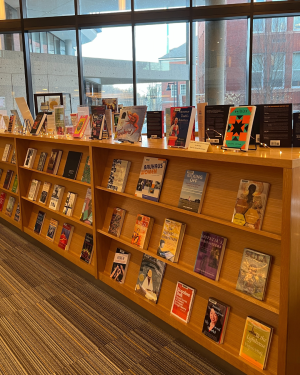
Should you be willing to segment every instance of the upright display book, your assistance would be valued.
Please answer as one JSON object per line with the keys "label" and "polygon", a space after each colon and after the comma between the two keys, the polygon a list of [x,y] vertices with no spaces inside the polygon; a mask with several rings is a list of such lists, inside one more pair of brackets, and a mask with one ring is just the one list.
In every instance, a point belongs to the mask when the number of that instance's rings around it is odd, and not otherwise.
{"label": "upright display book", "polygon": [[230,307],[222,302],[216,300],[212,298],[209,298],[205,317],[203,326],[202,333],[212,340],[219,344],[223,343],[229,316]]}
{"label": "upright display book", "polygon": [[34,201],[36,200],[40,186],[41,182],[39,180],[33,179],[30,186],[28,195],[28,199]]}
{"label": "upright display book", "polygon": [[179,201],[178,207],[186,210],[191,212],[200,213],[203,204],[205,192],[209,176],[209,174],[205,172],[201,172],[192,170],[187,170],[185,174]]}
{"label": "upright display book", "polygon": [[143,249],[147,249],[148,247],[154,222],[154,219],[150,217],[144,215],[138,214],[137,216],[135,225],[131,241],[131,244],[133,244]]}
{"label": "upright display book", "polygon": [[24,122],[25,122],[29,125],[26,127],[30,130],[33,123],[34,122],[29,108],[24,97],[17,97],[19,98],[15,98],[15,100],[17,104],[23,118]]}
{"label": "upright display book", "polygon": [[138,181],[135,193],[135,196],[146,199],[158,202],[159,200],[165,173],[167,165],[167,160],[158,158],[144,157],[143,162]]}
{"label": "upright display book", "polygon": [[94,139],[101,139],[100,136],[101,128],[103,128],[105,119],[105,114],[106,106],[104,105],[100,106],[91,106],[92,119],[92,123],[91,138]]}
{"label": "upright display book", "polygon": [[177,283],[175,292],[171,309],[171,315],[172,315],[178,318],[184,322],[187,323],[189,322],[193,304],[196,291],[195,289],[188,286],[179,281]]}
{"label": "upright display book", "polygon": [[219,145],[223,145],[224,142],[226,126],[228,117],[229,109],[234,105],[207,105],[205,108],[205,141],[214,144]]}
{"label": "upright display book", "polygon": [[119,120],[117,127],[117,141],[127,141],[133,143],[137,142],[141,139],[141,134],[147,109],[147,106],[132,106],[130,107],[126,107],[122,108],[120,113]]}
{"label": "upright display book", "polygon": [[260,182],[248,180],[241,180],[240,183],[236,202],[232,219],[232,222],[238,225],[260,230],[262,226],[263,219],[267,202],[268,195],[270,187],[269,183]]}
{"label": "upright display book", "polygon": [[165,219],[164,225],[159,243],[159,246],[157,250],[157,255],[170,261],[175,263],[178,262],[180,252],[183,240],[186,224],[169,219]]}
{"label": "upright display book", "polygon": [[70,245],[74,229],[74,226],[71,225],[67,223],[64,223],[63,226],[59,241],[58,246],[62,249],[67,251],[68,250],[69,250]]}
{"label": "upright display book", "polygon": [[16,120],[16,116],[15,115],[11,115],[9,118],[9,122],[7,130],[10,133],[12,133],[14,130]]}
{"label": "upright display book", "polygon": [[47,169],[47,173],[53,174],[56,175],[58,171],[61,159],[63,152],[62,150],[54,149],[51,152],[50,157],[48,163]]}
{"label": "upright display book", "polygon": [[150,256],[144,253],[135,289],[136,292],[141,295],[148,300],[156,304],[158,300],[161,288],[162,282],[166,267],[166,263]]}
{"label": "upright display book", "polygon": [[270,348],[273,332],[273,327],[259,321],[251,317],[247,317],[245,326],[241,345],[239,355],[248,361],[262,370],[266,368],[266,365]]}
{"label": "upright display book", "polygon": [[11,192],[12,191],[13,193],[17,193],[18,191],[18,177],[16,174],[14,180],[12,188]]}
{"label": "upright display book", "polygon": [[203,231],[201,237],[197,256],[194,268],[195,272],[216,281],[218,281],[226,247],[227,239],[221,236],[207,232]]}
{"label": "upright display book", "polygon": [[223,147],[229,149],[240,149],[244,151],[248,151],[252,129],[256,108],[255,106],[243,106],[239,107],[231,107],[229,110],[228,118],[226,127],[224,140]]}
{"label": "upright display book", "polygon": [[18,203],[17,206],[14,218],[15,221],[18,222],[20,221],[20,203]]}
{"label": "upright display book", "polygon": [[172,107],[171,110],[171,124],[168,141],[168,146],[184,148],[188,148],[193,132],[195,121],[196,109],[192,107],[175,107],[173,110],[173,117],[172,114]]}
{"label": "upright display book", "polygon": [[295,112],[297,113],[293,113],[293,147],[300,147],[300,112]]}
{"label": "upright display book", "polygon": [[11,113],[11,114],[15,116],[15,124],[18,128],[18,130],[22,130],[22,123],[20,119],[20,117],[17,110],[13,110],[12,108]]}
{"label": "upright display book", "polygon": [[34,232],[37,234],[40,234],[43,226],[44,220],[46,215],[47,214],[41,211],[39,211],[38,214],[34,228]]}
{"label": "upright display book", "polygon": [[9,216],[10,218],[12,215],[13,210],[15,203],[16,199],[14,197],[10,196],[8,200],[8,203],[7,203],[5,215]]}
{"label": "upright display book", "polygon": [[259,252],[246,248],[244,251],[239,273],[236,289],[255,298],[259,300],[264,300],[267,284],[272,258],[270,255]]}
{"label": "upright display book", "polygon": [[106,106],[106,109],[111,109],[112,113],[118,112],[118,98],[102,98],[102,105]]}
{"label": "upright display book", "polygon": [[4,162],[8,161],[12,146],[11,144],[6,144],[4,150],[2,157],[2,161],[6,161]]}
{"label": "upright display book", "polygon": [[49,225],[46,236],[46,239],[52,242],[54,241],[56,232],[57,230],[58,225],[58,221],[51,219]]}
{"label": "upright display book", "polygon": [[147,111],[147,138],[163,138],[164,136],[164,111]]}
{"label": "upright display book", "polygon": [[81,214],[80,220],[87,224],[92,225],[93,221],[92,202],[92,193],[91,188],[88,188],[87,191]]}
{"label": "upright display book", "polygon": [[77,194],[76,193],[68,192],[67,195],[66,201],[63,210],[63,214],[67,215],[68,216],[72,216],[75,206],[77,198]]}
{"label": "upright display book", "polygon": [[121,232],[125,216],[126,212],[124,209],[118,208],[114,208],[108,232],[109,233],[117,237],[120,237]]}
{"label": "upright display book", "polygon": [[71,179],[76,180],[77,175],[80,164],[82,158],[82,154],[81,152],[69,151],[68,154],[64,170],[63,175],[63,177]]}
{"label": "upright display book", "polygon": [[46,160],[48,154],[46,152],[42,152],[40,155],[39,162],[38,160],[37,170],[39,171],[43,171],[44,169],[45,164]]}
{"label": "upright display book", "polygon": [[87,156],[84,168],[83,174],[81,180],[83,182],[89,183],[90,185],[91,181],[90,166],[90,156]]}
{"label": "upright display book", "polygon": [[12,170],[8,170],[6,174],[6,176],[3,184],[3,188],[9,190],[13,175],[14,175],[14,171]]}
{"label": "upright display book", "polygon": [[55,210],[59,210],[64,192],[65,187],[58,185],[54,185],[53,191],[50,202],[49,207],[50,209]]}
{"label": "upright display book", "polygon": [[107,186],[108,189],[120,192],[124,192],[131,164],[131,162],[129,161],[118,159],[114,159],[113,161],[111,170]]}
{"label": "upright display book", "polygon": [[5,128],[5,132],[8,132],[9,124],[9,116],[5,115],[3,115],[3,119]]}
{"label": "upright display book", "polygon": [[4,210],[3,209],[4,204],[6,197],[6,193],[2,192],[1,194],[0,192],[0,211]]}
{"label": "upright display book", "polygon": [[89,264],[91,263],[93,252],[93,235],[89,233],[86,233],[82,249],[80,256],[80,259]]}
{"label": "upright display book", "polygon": [[39,112],[37,115],[32,127],[30,131],[31,134],[34,135],[39,135],[40,132],[45,122],[47,116],[46,113],[42,112]]}
{"label": "upright display book", "polygon": [[89,116],[87,115],[83,116],[80,116],[79,120],[74,131],[73,138],[79,138],[81,139],[85,132],[87,125],[89,121]]}
{"label": "upright display book", "polygon": [[64,106],[55,106],[54,108],[55,122],[55,126],[57,134],[58,135],[64,135],[65,133],[65,110]]}
{"label": "upright display book", "polygon": [[131,254],[119,248],[117,248],[114,258],[114,259],[111,271],[110,278],[122,284],[124,283],[127,272]]}
{"label": "upright display book", "polygon": [[37,151],[37,150],[32,148],[28,148],[27,153],[25,158],[24,167],[29,168],[33,168],[33,166],[35,159]]}
{"label": "upright display book", "polygon": [[48,197],[51,186],[51,183],[47,182],[44,182],[42,189],[41,195],[40,196],[39,203],[44,204],[48,203],[47,202]]}
{"label": "upright display book", "polygon": [[14,148],[12,156],[11,161],[12,164],[16,164],[16,152]]}

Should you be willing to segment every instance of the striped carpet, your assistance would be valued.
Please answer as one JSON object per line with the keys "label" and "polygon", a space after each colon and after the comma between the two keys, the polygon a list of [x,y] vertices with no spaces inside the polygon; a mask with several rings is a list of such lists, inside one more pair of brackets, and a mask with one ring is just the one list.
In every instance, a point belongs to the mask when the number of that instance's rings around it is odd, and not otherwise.
{"label": "striped carpet", "polygon": [[0,225],[0,374],[34,374],[81,375],[114,374],[139,375],[160,374],[213,375],[222,373],[210,366],[198,355],[130,309],[73,272],[63,265],[4,226]]}

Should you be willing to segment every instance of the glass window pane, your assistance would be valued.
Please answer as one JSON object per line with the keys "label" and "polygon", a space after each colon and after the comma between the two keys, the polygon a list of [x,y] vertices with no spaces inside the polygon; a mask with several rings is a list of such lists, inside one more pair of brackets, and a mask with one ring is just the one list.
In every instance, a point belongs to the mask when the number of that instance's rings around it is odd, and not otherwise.
{"label": "glass window pane", "polygon": [[292,75],[292,87],[300,87],[300,52],[296,52],[294,53],[293,54],[293,58]]}
{"label": "glass window pane", "polygon": [[0,111],[7,111],[8,116],[11,114],[10,109],[17,109],[17,106],[14,100],[15,97],[26,97],[24,69],[24,63],[22,47],[21,35],[16,33],[14,34],[0,34],[0,106]]}
{"label": "glass window pane", "polygon": [[[33,50],[30,54],[33,89],[33,93],[63,93],[66,115],[69,115],[73,111],[77,111],[77,107],[79,103],[78,76],[76,42],[76,34],[74,30],[68,30],[64,31],[47,31],[47,36],[43,36],[43,40],[48,43],[47,47],[48,53],[37,53]],[[64,42],[65,46],[65,56],[60,55],[60,42]],[[37,39],[37,34],[40,36],[40,33],[29,33],[29,38],[33,41]],[[59,47],[55,49],[53,43]]]}
{"label": "glass window pane", "polygon": [[[87,41],[82,45],[83,67],[85,102],[89,105],[102,105],[102,98],[118,98],[118,103],[127,106],[133,105],[133,74],[132,51],[132,29],[130,25],[124,27],[109,27],[98,29],[86,29],[81,31],[81,37],[82,41]],[[112,41],[119,40],[119,43],[112,47]],[[120,35],[122,36],[122,40],[120,41]]]}
{"label": "glass window pane", "polygon": [[294,25],[293,30],[296,31],[300,31],[300,16],[296,16],[298,17],[294,17]]}
{"label": "glass window pane", "polygon": [[20,9],[19,0],[0,0],[0,20],[17,19],[21,18],[20,17]]}
{"label": "glass window pane", "polygon": [[264,19],[254,19],[253,22],[253,33],[263,33],[265,30],[265,24]]}
{"label": "glass window pane", "polygon": [[27,18],[48,17],[52,17],[70,15],[75,15],[74,4],[74,0],[67,0],[63,1],[55,0],[26,0],[27,14]]}
{"label": "glass window pane", "polygon": [[160,9],[165,9],[176,8],[189,7],[191,1],[187,0],[150,0],[152,1],[146,0],[134,0],[134,2],[135,10],[139,10]]}
{"label": "glass window pane", "polygon": [[219,5],[230,4],[247,3],[252,1],[250,0],[193,0],[193,6],[210,6]]}
{"label": "glass window pane", "polygon": [[79,0],[80,4],[80,14],[96,14],[108,12],[112,12],[129,11],[131,10],[131,0]]}
{"label": "glass window pane", "polygon": [[277,18],[272,18],[272,32],[282,32],[286,31],[287,25],[287,17],[279,17]]}

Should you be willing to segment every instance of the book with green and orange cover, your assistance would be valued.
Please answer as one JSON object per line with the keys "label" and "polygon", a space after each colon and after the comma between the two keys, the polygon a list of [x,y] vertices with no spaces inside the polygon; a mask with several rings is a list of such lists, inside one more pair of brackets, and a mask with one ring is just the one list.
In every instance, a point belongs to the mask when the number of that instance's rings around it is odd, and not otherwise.
{"label": "book with green and orange cover", "polygon": [[83,116],[81,116],[78,122],[74,131],[73,137],[76,138],[82,138],[83,134],[84,135],[86,128],[87,125],[89,120],[89,116],[87,115]]}

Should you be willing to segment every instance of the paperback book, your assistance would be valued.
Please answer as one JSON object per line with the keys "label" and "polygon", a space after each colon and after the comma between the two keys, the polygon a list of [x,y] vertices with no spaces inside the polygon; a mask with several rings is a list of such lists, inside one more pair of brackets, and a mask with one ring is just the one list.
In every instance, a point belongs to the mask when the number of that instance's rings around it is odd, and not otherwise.
{"label": "paperback book", "polygon": [[54,108],[55,122],[55,126],[57,135],[64,135],[65,133],[65,109],[63,105],[59,105],[61,106],[55,106]]}
{"label": "paperback book", "polygon": [[171,124],[168,141],[168,146],[184,148],[188,148],[190,142],[192,138],[195,121],[196,109],[192,107],[174,107],[173,112],[171,107]]}
{"label": "paperback book", "polygon": [[125,141],[132,143],[138,142],[140,139],[143,126],[147,109],[147,106],[133,106],[129,107],[125,107],[121,109],[121,110],[117,127],[117,140],[122,142]]}
{"label": "paperback book", "polygon": [[81,180],[83,182],[89,183],[91,182],[90,167],[90,156],[87,156],[87,157],[84,168],[83,174]]}
{"label": "paperback book", "polygon": [[106,109],[111,109],[112,113],[118,112],[118,98],[102,98],[102,105],[106,107]]}
{"label": "paperback book", "polygon": [[111,271],[110,278],[122,284],[124,283],[127,272],[131,254],[119,248],[117,248],[114,258],[114,259]]}
{"label": "paperback book", "polygon": [[84,134],[89,121],[89,116],[87,115],[83,115],[85,116],[80,116],[79,120],[74,131],[73,137],[75,138],[79,138],[81,139]]}
{"label": "paperback book", "polygon": [[219,344],[223,343],[229,316],[230,307],[222,302],[216,300],[211,298],[209,298],[205,317],[202,332],[203,333],[212,340]]}
{"label": "paperback book", "polygon": [[91,138],[94,139],[101,139],[100,135],[101,131],[101,127],[103,130],[105,118],[105,113],[106,107],[107,106],[103,105],[101,106],[91,106],[92,119],[92,123]]}
{"label": "paperback book", "polygon": [[164,136],[164,111],[147,111],[147,138],[163,138]]}
{"label": "paperback book", "polygon": [[12,146],[11,144],[6,144],[4,150],[2,157],[2,161],[6,161],[4,162],[8,161]]}
{"label": "paperback book", "polygon": [[125,216],[126,212],[124,209],[118,208],[114,208],[108,232],[109,233],[117,237],[120,237],[121,232]]}
{"label": "paperback book", "polygon": [[162,282],[166,267],[166,263],[150,256],[144,253],[137,281],[135,288],[136,293],[141,295],[148,300],[156,304],[158,300],[161,288]]}
{"label": "paperback book", "polygon": [[16,152],[14,148],[12,156],[11,161],[12,164],[16,164]]}
{"label": "paperback book", "polygon": [[75,206],[77,198],[77,194],[76,193],[68,192],[67,195],[66,201],[63,210],[63,214],[67,215],[68,216],[72,216]]}
{"label": "paperback book", "polygon": [[18,222],[20,221],[20,205],[18,202],[14,218],[15,221]]}
{"label": "paperback book", "polygon": [[40,155],[39,162],[38,160],[37,170],[39,171],[43,171],[44,169],[45,164],[46,160],[48,154],[46,152],[42,152]]}
{"label": "paperback book", "polygon": [[175,292],[171,309],[171,315],[172,315],[178,318],[184,322],[187,323],[189,322],[193,304],[196,291],[195,289],[188,286],[179,281],[178,280]]}
{"label": "paperback book", "polygon": [[131,244],[133,244],[143,249],[147,249],[148,247],[154,222],[154,219],[150,217],[144,215],[138,214],[137,216],[135,225],[131,241]]}
{"label": "paperback book", "polygon": [[46,239],[53,242],[55,238],[55,236],[57,229],[58,225],[58,221],[54,220],[55,219],[50,219],[50,221],[46,236]]}
{"label": "paperback book", "polygon": [[7,207],[6,205],[6,210],[5,214],[10,217],[12,216],[13,209],[15,204],[16,199],[14,197],[10,196],[8,200]]}
{"label": "paperback book", "polygon": [[39,180],[33,179],[30,186],[28,195],[28,199],[34,201],[36,200],[40,186],[41,182]]}
{"label": "paperback book", "polygon": [[3,209],[4,204],[6,197],[6,193],[2,192],[1,194],[0,192],[0,211],[4,210]]}
{"label": "paperback book", "polygon": [[50,190],[51,184],[52,183],[44,182],[42,189],[42,190],[39,201],[40,203],[45,204],[47,203],[48,195]]}
{"label": "paperback book", "polygon": [[11,192],[12,191],[13,193],[17,193],[18,191],[18,177],[16,174],[14,180],[12,188]]}
{"label": "paperback book", "polygon": [[46,215],[47,214],[41,211],[39,211],[38,214],[34,228],[34,232],[37,234],[40,234],[43,226],[44,220]]}
{"label": "paperback book", "polygon": [[8,129],[7,127],[7,132],[12,133],[14,130],[16,120],[16,116],[15,115],[11,115],[9,118]]}
{"label": "paperback book", "polygon": [[80,220],[87,224],[92,225],[93,221],[92,204],[92,193],[91,188],[88,188],[87,191],[84,202],[81,215]]}
{"label": "paperback book", "polygon": [[3,169],[0,168],[0,181],[2,176],[3,173]]}
{"label": "paperback book", "polygon": [[65,187],[58,185],[54,185],[53,191],[50,202],[49,207],[50,209],[55,210],[59,210],[64,192]]}
{"label": "paperback book", "polygon": [[33,166],[37,152],[37,150],[32,148],[29,148],[27,151],[26,157],[25,158],[24,167],[29,168],[33,168]]}
{"label": "paperback book", "polygon": [[39,112],[37,115],[32,127],[30,131],[30,134],[35,135],[39,135],[40,132],[45,122],[47,116],[46,113],[42,112]]}
{"label": "paperback book", "polygon": [[93,235],[89,233],[86,233],[82,249],[80,256],[80,259],[89,264],[91,263],[93,252]]}
{"label": "paperback book", "polygon": [[10,185],[14,174],[14,171],[12,170],[8,170],[6,174],[6,176],[3,184],[3,188],[9,190]]}
{"label": "paperback book", "polygon": [[118,159],[114,159],[113,161],[111,170],[107,186],[108,189],[120,192],[124,192],[131,164],[131,162],[129,161]]}
{"label": "paperback book", "polygon": [[63,226],[59,241],[58,246],[62,249],[67,251],[68,250],[69,250],[70,245],[74,229],[74,226],[70,225],[71,224],[64,223]]}
{"label": "paperback book", "polygon": [[48,163],[47,169],[47,173],[53,174],[56,175],[58,171],[61,159],[63,152],[62,150],[54,149],[51,152],[50,157]]}
{"label": "paperback book", "polygon": [[68,154],[64,170],[63,175],[63,177],[70,179],[76,180],[77,175],[80,164],[82,158],[82,154],[81,152],[69,151]]}
{"label": "paperback book", "polygon": [[165,219],[164,225],[159,243],[159,246],[157,250],[157,255],[170,261],[175,263],[178,262],[180,252],[183,240],[186,224],[169,219]]}

